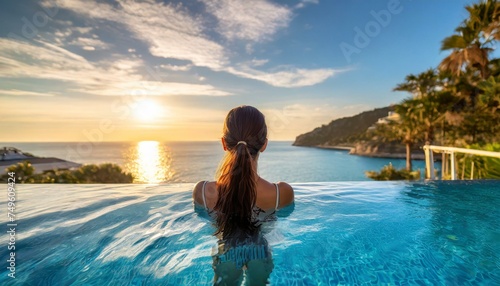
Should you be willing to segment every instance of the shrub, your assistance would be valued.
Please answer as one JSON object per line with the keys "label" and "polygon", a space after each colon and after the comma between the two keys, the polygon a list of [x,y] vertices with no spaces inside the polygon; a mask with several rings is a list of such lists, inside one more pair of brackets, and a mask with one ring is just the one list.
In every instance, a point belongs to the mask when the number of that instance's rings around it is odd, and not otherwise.
{"label": "shrub", "polygon": [[393,167],[392,163],[388,163],[390,164],[383,167],[380,172],[374,171],[369,171],[365,172],[365,175],[370,178],[378,181],[391,180],[419,180],[421,177],[420,170],[408,172],[405,168],[398,170]]}
{"label": "shrub", "polygon": [[[25,161],[11,166],[7,168],[7,172],[16,172],[16,183],[132,183],[134,179],[132,174],[122,171],[121,167],[115,164],[107,163],[99,165],[92,164],[88,165],[84,165],[75,170],[54,170],[45,172],[41,174],[34,174],[34,168],[29,162]],[[1,177],[1,181],[7,181],[8,174],[6,174]]]}
{"label": "shrub", "polygon": [[[13,165],[9,166],[6,170],[7,173],[14,172],[16,177],[16,183],[31,183],[31,177],[33,176],[34,172],[34,168],[29,161],[24,161]],[[8,178],[7,174],[2,177]],[[7,179],[4,180],[7,181]]]}
{"label": "shrub", "polygon": [[91,164],[83,166],[76,170],[74,174],[80,183],[132,183],[134,178],[130,173],[123,172],[120,166],[114,164],[108,163],[97,165]]}

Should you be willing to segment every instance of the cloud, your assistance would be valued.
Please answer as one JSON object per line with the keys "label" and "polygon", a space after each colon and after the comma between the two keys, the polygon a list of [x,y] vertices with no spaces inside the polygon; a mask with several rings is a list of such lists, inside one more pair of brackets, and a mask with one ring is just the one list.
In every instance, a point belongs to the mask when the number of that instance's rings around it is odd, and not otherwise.
{"label": "cloud", "polygon": [[309,69],[287,68],[282,68],[274,72],[265,72],[254,69],[248,66],[243,65],[237,68],[228,68],[228,71],[236,75],[246,78],[262,81],[270,85],[278,87],[292,88],[308,86],[314,85],[322,82],[328,78],[341,71],[330,69]]}
{"label": "cloud", "polygon": [[[271,72],[254,69],[266,63],[262,60],[251,63],[238,63],[239,58],[237,52],[229,50],[233,45],[227,42],[225,47],[208,36],[214,34],[207,27],[211,19],[205,14],[193,15],[181,4],[166,4],[152,0],[142,1],[120,0],[114,5],[94,1],[60,0],[47,0],[41,3],[47,7],[56,6],[61,9],[66,9],[85,17],[100,21],[110,21],[118,24],[131,32],[132,36],[147,44],[149,51],[153,56],[171,59],[186,60],[191,62],[193,66],[206,67],[218,72],[224,71],[240,77],[261,81],[277,87],[285,87],[290,88],[314,85],[319,83],[336,74],[337,70],[327,68],[319,69],[309,69],[293,67],[283,68],[274,68]],[[237,40],[250,41],[246,46],[247,54],[253,52],[252,44],[268,40],[280,30],[288,26],[293,14],[291,8],[262,0],[257,1],[227,0],[202,0],[206,5],[208,11],[213,14],[217,22],[216,31],[229,40]],[[87,44],[83,46],[88,48],[99,46]],[[311,0],[304,1],[304,3],[315,3]],[[175,66],[170,66],[170,70],[175,70]],[[229,56],[237,61],[233,63]],[[178,70],[184,69],[178,66]]]}
{"label": "cloud", "polygon": [[80,46],[85,50],[90,50],[88,49],[90,46],[91,50],[100,49],[108,49],[109,45],[100,40],[96,38],[78,37],[73,40],[74,41],[69,42],[69,45]]}
{"label": "cloud", "polygon": [[44,6],[52,7],[56,5],[60,8],[67,9],[79,14],[95,19],[100,19],[115,22],[121,24],[131,31],[134,37],[149,44],[149,50],[154,56],[187,60],[192,61],[194,65],[218,69],[227,63],[223,47],[205,37],[203,33],[204,26],[201,20],[190,16],[188,12],[184,10],[181,5],[163,4],[152,1],[139,2],[128,0],[119,0],[116,6],[91,1],[63,0],[53,0],[43,2]]}
{"label": "cloud", "polygon": [[167,70],[176,71],[189,71],[192,67],[192,65],[191,64],[185,65],[174,65],[166,64],[164,65],[160,65],[160,67]]}
{"label": "cloud", "polygon": [[[72,44],[78,43],[74,40],[78,37],[87,37],[94,28],[92,27],[85,27],[71,26],[74,24],[70,21],[56,21],[54,22],[60,25],[65,27],[63,28],[57,29],[53,32],[49,34],[50,33],[44,33],[43,38],[47,39],[48,41],[56,43],[61,46],[65,45],[69,42],[71,42],[70,38],[74,38]],[[102,42],[98,45],[108,45]],[[97,37],[96,34],[92,36]]]}
{"label": "cloud", "polygon": [[230,93],[216,89],[210,85],[191,84],[172,82],[139,81],[133,82],[117,82],[104,86],[93,86],[87,87],[83,86],[77,89],[72,89],[74,91],[105,96],[127,95],[138,96],[164,96],[181,95],[185,96],[196,95],[224,96],[231,95]]}
{"label": "cloud", "polygon": [[229,40],[234,40],[238,39],[259,42],[268,39],[280,29],[287,27],[292,17],[292,12],[288,7],[279,5],[263,0],[258,1],[236,0],[204,0],[208,11],[212,13],[218,20],[218,26],[217,31]]}
{"label": "cloud", "polygon": [[264,65],[270,61],[267,59],[253,59],[250,64],[251,66],[255,67]]}
{"label": "cloud", "polygon": [[2,89],[0,89],[0,93],[1,95],[18,96],[54,96],[54,94],[48,93],[42,93],[38,92],[28,91],[13,89],[8,90]]}
{"label": "cloud", "polygon": [[295,9],[299,9],[303,8],[309,4],[319,4],[319,0],[301,0],[295,7]]}
{"label": "cloud", "polygon": [[89,62],[84,58],[60,47],[40,41],[36,45],[9,39],[0,38],[0,77],[9,78],[32,78],[62,81],[71,85],[67,90],[96,95],[126,95],[134,92],[157,96],[180,95],[197,95],[220,96],[230,95],[230,93],[219,90],[210,85],[205,85],[163,81],[154,74],[156,81],[145,80],[139,72],[144,66],[143,60],[114,58],[107,61],[102,61],[95,63]]}

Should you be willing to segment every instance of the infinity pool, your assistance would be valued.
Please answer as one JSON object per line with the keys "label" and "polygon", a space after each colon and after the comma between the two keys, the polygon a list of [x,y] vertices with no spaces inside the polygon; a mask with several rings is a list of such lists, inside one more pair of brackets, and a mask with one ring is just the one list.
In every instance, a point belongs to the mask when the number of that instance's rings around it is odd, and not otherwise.
{"label": "infinity pool", "polygon": [[[274,269],[270,277],[271,285],[365,285],[378,284],[431,285],[500,285],[500,181],[466,182],[397,183],[378,182],[320,183],[293,184],[296,191],[296,205],[279,212],[277,221],[264,225],[265,235],[273,252]],[[3,227],[0,254],[4,265],[1,269],[0,285],[211,285],[213,277],[211,252],[217,241],[212,235],[214,229],[206,215],[193,208],[190,190],[191,184],[151,185],[17,185],[16,270],[15,279],[8,277],[7,261],[10,251],[7,247],[6,195],[1,201]]]}

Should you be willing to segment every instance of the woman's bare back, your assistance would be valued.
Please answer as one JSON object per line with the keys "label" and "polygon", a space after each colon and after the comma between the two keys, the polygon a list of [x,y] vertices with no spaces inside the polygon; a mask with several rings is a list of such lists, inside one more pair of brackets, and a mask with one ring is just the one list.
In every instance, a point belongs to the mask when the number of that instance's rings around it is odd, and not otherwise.
{"label": "woman's bare back", "polygon": [[[276,185],[261,178],[258,179],[256,189],[256,206],[264,211],[276,209],[277,196]],[[207,207],[211,210],[214,208],[218,198],[218,194],[215,181],[205,183],[205,181],[200,181],[195,186],[193,193],[194,200],[198,205],[204,206],[203,196],[202,192],[204,183],[205,185],[205,197]],[[284,182],[279,182],[278,184],[279,198],[278,209],[286,206],[292,203],[294,196],[292,187],[288,184]]]}

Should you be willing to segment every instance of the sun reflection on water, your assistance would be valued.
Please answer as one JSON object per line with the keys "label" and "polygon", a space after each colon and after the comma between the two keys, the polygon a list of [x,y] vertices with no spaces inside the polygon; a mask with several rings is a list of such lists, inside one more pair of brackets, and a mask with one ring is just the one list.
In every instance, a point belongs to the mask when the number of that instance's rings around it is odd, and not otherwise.
{"label": "sun reflection on water", "polygon": [[173,177],[174,173],[171,166],[171,151],[157,141],[142,141],[131,147],[127,155],[127,159],[126,170],[134,175],[135,179],[134,182],[139,183],[158,183],[168,181]]}

